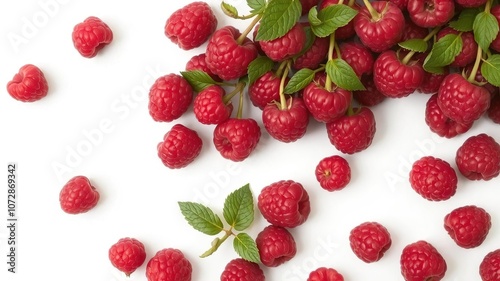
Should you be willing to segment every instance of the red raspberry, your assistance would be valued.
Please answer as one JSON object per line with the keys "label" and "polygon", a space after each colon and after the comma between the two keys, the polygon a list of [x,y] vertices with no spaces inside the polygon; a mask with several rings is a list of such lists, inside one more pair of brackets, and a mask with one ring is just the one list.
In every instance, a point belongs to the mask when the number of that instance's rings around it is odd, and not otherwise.
{"label": "red raspberry", "polygon": [[202,139],[198,136],[197,132],[181,124],[175,124],[165,135],[163,141],[158,144],[157,148],[159,157],[164,165],[172,169],[177,169],[185,167],[193,161],[200,154],[202,147]]}
{"label": "red raspberry", "polygon": [[108,252],[109,259],[114,267],[121,271],[125,273],[127,277],[129,276],[138,268],[143,264],[146,258],[146,254],[145,249],[143,243],[136,239],[127,237],[119,239],[115,244],[113,244],[110,248]]}
{"label": "red raspberry", "polygon": [[87,177],[83,176],[75,176],[66,183],[61,190],[59,196],[60,205],[63,211],[69,214],[77,214],[84,213],[89,211],[96,206],[99,200],[100,196],[99,192],[95,188]]}
{"label": "red raspberry", "polygon": [[[389,1],[396,5],[397,7],[403,11],[406,11],[408,2],[408,0],[387,0]],[[407,21],[406,21],[405,24],[409,22]]]}
{"label": "red raspberry", "polygon": [[186,112],[192,101],[194,92],[189,82],[180,75],[172,73],[161,77],[156,80],[150,89],[149,96],[149,102],[148,106],[150,114],[155,121],[162,122],[170,122],[178,118]]}
{"label": "red raspberry", "polygon": [[295,255],[297,251],[296,248],[296,244],[293,236],[286,228],[273,225],[268,225],[256,236],[256,242],[262,264],[268,267],[276,267],[292,259]]}
{"label": "red raspberry", "polygon": [[302,15],[304,15],[308,14],[309,10],[313,7],[319,4],[319,0],[300,0],[302,8]]}
{"label": "red raspberry", "polygon": [[489,180],[498,176],[500,172],[500,145],[490,136],[482,132],[481,134],[470,137],[458,148],[455,159],[458,169],[463,176],[470,180]]}
{"label": "red raspberry", "polygon": [[247,261],[241,258],[237,258],[232,260],[226,265],[224,270],[221,275],[220,281],[265,281],[265,277],[263,272],[259,265],[255,263]]}
{"label": "red raspberry", "polygon": [[[494,5],[491,9],[490,12],[496,19],[499,25],[500,25],[500,5],[496,4],[498,5]],[[500,32],[491,43],[490,45],[490,49],[492,49],[498,52],[500,52]]]}
{"label": "red raspberry", "polygon": [[78,52],[84,57],[89,58],[95,57],[102,48],[111,43],[113,39],[113,35],[112,31],[107,24],[97,17],[91,16],[86,19],[81,23],[77,24],[74,28],[72,33],[72,37],[73,43]]}
{"label": "red raspberry", "polygon": [[444,227],[450,236],[457,244],[459,246],[466,249],[480,246],[486,238],[491,227],[491,217],[485,210],[479,207],[471,205],[460,207],[455,209],[445,216],[444,221]]}
{"label": "red raspberry", "polygon": [[486,254],[480,264],[479,269],[480,276],[482,281],[496,281],[500,280],[500,249],[497,249]]}
{"label": "red raspberry", "polygon": [[307,281],[344,281],[343,277],[339,272],[332,268],[320,267],[310,273],[308,278]]}
{"label": "red raspberry", "polygon": [[271,60],[276,61],[281,61],[292,57],[298,54],[303,48],[306,42],[306,34],[302,24],[296,23],[286,34],[281,37],[277,38],[273,40],[265,41],[263,40],[258,42],[262,50]]}
{"label": "red raspberry", "polygon": [[405,97],[414,92],[423,82],[425,72],[421,64],[417,61],[413,60],[407,63],[402,62],[398,57],[396,52],[392,50],[387,50],[378,56],[374,63],[373,70],[373,78],[375,85],[380,92],[388,97],[395,98]]}
{"label": "red raspberry", "polygon": [[412,167],[409,174],[409,180],[412,188],[420,195],[424,198],[431,201],[441,201],[449,199],[456,193],[457,185],[457,176],[455,170],[451,167],[449,163],[441,159],[430,156],[424,156],[413,163]]}
{"label": "red raspberry", "polygon": [[355,255],[364,262],[369,263],[375,262],[381,259],[385,253],[391,246],[392,242],[389,231],[384,226],[377,222],[365,222],[352,229],[349,236],[350,246]]}
{"label": "red raspberry", "polygon": [[359,109],[354,109],[354,115],[346,115],[332,122],[326,124],[327,133],[330,141],[335,147],[335,148],[343,153],[352,154],[359,152],[366,149],[371,145],[376,129],[376,125],[375,118],[372,111],[367,107],[362,107]]}
{"label": "red raspberry", "polygon": [[337,119],[343,115],[347,110],[352,100],[352,93],[339,87],[334,87],[330,92],[317,82],[313,81],[303,89],[303,100],[308,110],[316,121],[320,122],[327,123]]}
{"label": "red raspberry", "polygon": [[335,191],[343,189],[350,182],[351,176],[351,170],[348,162],[342,156],[334,155],[321,159],[315,169],[316,178],[320,184],[322,188],[328,191]]}
{"label": "red raspberry", "polygon": [[159,251],[148,261],[146,269],[146,276],[148,281],[191,281],[192,271],[192,266],[190,262],[179,249],[167,248]]}
{"label": "red raspberry", "polygon": [[213,80],[218,82],[223,81],[209,69],[206,62],[206,55],[207,54],[204,53],[193,56],[186,64],[186,68],[185,66],[186,71],[200,70],[208,74]]}
{"label": "red raspberry", "polygon": [[250,100],[253,105],[263,110],[265,106],[271,103],[280,99],[279,94],[280,90],[281,78],[275,75],[272,71],[268,71],[248,87],[248,92]]}
{"label": "red raspberry", "polygon": [[277,226],[292,228],[296,227],[304,223],[308,218],[310,211],[310,203],[308,193],[300,183],[290,180],[281,180],[264,187],[261,191],[258,197],[258,207],[264,218],[270,223]]}
{"label": "red raspberry", "polygon": [[7,90],[10,95],[15,99],[24,102],[33,102],[41,99],[47,95],[48,91],[48,85],[45,77],[42,71],[36,66],[31,64],[28,64],[21,67],[18,73],[14,75],[13,79],[7,83]]}
{"label": "red raspberry", "polygon": [[408,0],[407,10],[409,14],[411,21],[417,25],[421,27],[428,28],[432,28],[443,25],[449,22],[454,15],[455,9],[454,0]]}
{"label": "red raspberry", "polygon": [[418,88],[417,90],[422,93],[427,94],[432,94],[437,93],[441,84],[444,79],[449,73],[449,68],[445,66],[443,73],[438,73],[424,72],[424,78],[422,83]]}
{"label": "red raspberry", "polygon": [[455,0],[457,4],[461,6],[461,7],[468,8],[474,8],[479,7],[483,5],[488,1],[486,0]]}
{"label": "red raspberry", "polygon": [[442,256],[433,245],[425,241],[421,240],[416,242],[415,242],[408,245],[403,249],[400,260],[401,268],[401,272],[405,280],[406,281],[418,281],[429,280],[438,281],[442,279],[445,275],[447,268],[446,262]]}
{"label": "red raspberry", "polygon": [[480,118],[487,110],[490,104],[490,93],[485,88],[473,84],[469,82],[461,75],[457,73],[451,73],[445,77],[438,91],[438,104],[445,115],[456,122],[464,124],[471,123]]}
{"label": "red raspberry", "polygon": [[412,21],[408,19],[405,23],[405,26],[401,40],[401,42],[408,41],[406,40],[413,39],[422,39],[429,34],[429,29],[427,28],[421,27],[417,25]]}
{"label": "red raspberry", "polygon": [[373,77],[372,75],[365,75],[361,77],[361,81],[365,87],[365,90],[355,91],[353,93],[353,98],[360,104],[364,106],[374,106],[380,103],[387,98],[386,96],[380,93],[374,84]]}
{"label": "red raspberry", "polygon": [[164,30],[166,36],[174,43],[178,45],[181,49],[188,50],[198,47],[205,43],[215,30],[218,23],[217,19],[210,6],[205,2],[201,1],[197,1],[188,4],[172,13],[166,22]]}
{"label": "red raspberry", "polygon": [[224,158],[237,162],[242,161],[247,158],[256,147],[259,141],[261,134],[260,128],[257,122],[253,119],[249,118],[245,119],[233,118],[229,118],[229,119],[217,125],[214,130],[213,137],[213,141],[216,148]]}
{"label": "red raspberry", "polygon": [[200,123],[205,124],[218,124],[223,122],[230,118],[234,106],[230,102],[226,104],[224,100],[225,92],[224,88],[218,85],[211,85],[198,93],[194,99],[194,104],[193,109],[195,116]]}
{"label": "red raspberry", "polygon": [[468,131],[472,127],[473,123],[469,123],[465,124],[456,122],[452,120],[446,116],[438,105],[438,94],[433,94],[429,99],[426,104],[425,115],[425,122],[429,127],[431,131],[437,134],[442,137],[451,138],[464,133]]}
{"label": "red raspberry", "polygon": [[[347,25],[340,27],[335,30],[335,39],[338,40],[346,40],[351,38],[355,36],[357,34],[356,33],[354,29],[354,20],[351,20]],[[320,10],[332,5],[339,4],[340,0],[323,0],[319,6]],[[353,3],[350,7],[356,10],[357,11],[359,11],[360,7],[357,3]]]}
{"label": "red raspberry", "polygon": [[436,37],[437,41],[446,35],[451,34],[460,34],[462,40],[463,46],[461,52],[456,56],[454,60],[450,65],[452,67],[464,67],[474,62],[477,53],[478,47],[477,43],[474,39],[474,36],[472,32],[460,32],[450,27],[445,27],[439,31]]}
{"label": "red raspberry", "polygon": [[339,47],[342,59],[346,61],[354,70],[358,77],[360,77],[364,74],[369,75],[372,73],[374,61],[373,54],[368,48],[363,45],[359,43],[354,41],[348,42],[342,42]]}
{"label": "red raspberry", "polygon": [[283,109],[280,104],[268,104],[264,109],[262,113],[262,120],[266,130],[271,137],[285,143],[293,142],[299,139],[305,135],[309,121],[309,113],[301,97],[294,97],[288,99]]}
{"label": "red raspberry", "polygon": [[215,74],[224,80],[230,80],[242,77],[247,74],[248,65],[257,57],[258,53],[257,47],[255,45],[250,39],[246,37],[240,40],[241,33],[234,26],[225,26],[218,30],[216,30],[209,40],[207,45],[206,54],[206,62],[209,69]]}
{"label": "red raspberry", "polygon": [[500,96],[499,94],[495,94],[491,100],[490,105],[487,111],[488,116],[494,123],[499,124],[500,124]]}
{"label": "red raspberry", "polygon": [[328,50],[329,46],[329,37],[315,37],[313,42],[310,48],[296,58],[293,63],[293,67],[296,71],[304,68],[315,69],[323,62],[324,62],[327,57]]}

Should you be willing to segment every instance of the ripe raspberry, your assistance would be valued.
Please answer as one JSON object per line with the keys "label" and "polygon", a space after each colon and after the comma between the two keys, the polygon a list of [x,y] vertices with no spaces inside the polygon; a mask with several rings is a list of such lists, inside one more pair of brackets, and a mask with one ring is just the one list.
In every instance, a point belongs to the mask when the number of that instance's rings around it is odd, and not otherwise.
{"label": "ripe raspberry", "polygon": [[198,47],[205,43],[215,30],[218,23],[217,19],[210,6],[205,2],[201,1],[197,1],[188,4],[172,13],[167,20],[164,29],[165,35],[174,43],[178,45],[181,49],[188,50]]}
{"label": "ripe raspberry", "polygon": [[335,147],[335,148],[343,153],[352,154],[359,152],[368,148],[371,144],[376,131],[376,125],[375,118],[372,111],[367,107],[362,107],[359,109],[354,109],[354,115],[346,115],[332,122],[326,124],[327,133],[330,141]]}
{"label": "ripe raspberry", "polygon": [[296,141],[305,135],[309,121],[309,113],[301,97],[294,97],[288,99],[286,102],[285,108],[281,108],[281,104],[268,104],[264,109],[262,113],[262,120],[266,130],[270,136],[279,141],[287,143]]}
{"label": "ripe raspberry", "polygon": [[442,137],[451,138],[464,133],[468,131],[472,127],[473,123],[469,123],[465,124],[456,122],[452,120],[446,116],[438,105],[438,93],[432,95],[429,99],[426,104],[425,115],[425,122],[429,127],[431,131],[437,134]]}
{"label": "ripe raspberry", "polygon": [[185,66],[186,71],[200,70],[208,74],[213,80],[218,82],[223,81],[209,69],[206,63],[206,55],[207,54],[203,53],[194,56],[190,58],[186,64],[186,68]]}
{"label": "ripe raspberry", "polygon": [[412,21],[408,19],[405,23],[405,26],[401,40],[401,42],[408,41],[406,40],[413,39],[422,39],[429,34],[429,29],[427,28],[421,27],[417,25]]}
{"label": "ripe raspberry", "polygon": [[101,49],[112,42],[113,38],[113,33],[109,26],[100,19],[96,17],[91,16],[75,26],[72,33],[72,38],[74,46],[77,50],[83,57],[90,58],[95,57]]}
{"label": "ripe raspberry", "polygon": [[[341,40],[346,40],[351,38],[355,36],[356,34],[355,30],[354,29],[354,20],[351,20],[347,25],[340,27],[335,30],[335,39],[340,41]],[[320,2],[319,8],[320,10],[332,5],[339,4],[340,0],[324,0]],[[360,7],[358,3],[353,3],[350,7],[356,10],[357,11],[359,11]]]}
{"label": "ripe raspberry", "polygon": [[256,147],[259,141],[261,134],[260,128],[257,122],[253,119],[249,118],[245,119],[233,118],[229,118],[229,119],[217,125],[214,130],[213,141],[216,148],[224,158],[237,162],[242,161],[247,158]]}
{"label": "ripe raspberry", "polygon": [[445,36],[445,35],[452,34],[460,35],[462,40],[463,46],[461,52],[456,56],[454,60],[450,65],[452,67],[464,67],[474,62],[478,48],[476,41],[474,40],[474,36],[472,32],[459,32],[454,29],[450,27],[445,27],[439,31],[436,37],[438,40]]}
{"label": "ripe raspberry", "polygon": [[[496,19],[498,24],[500,24],[500,5],[497,4],[497,5],[492,6],[490,12]],[[490,45],[490,49],[492,49],[496,51],[496,52],[500,52],[500,32],[491,43]]]}
{"label": "ripe raspberry", "polygon": [[277,226],[292,228],[296,227],[304,223],[308,218],[310,211],[310,203],[308,193],[300,183],[290,180],[281,180],[264,187],[258,197],[258,207],[264,218],[270,223]]}
{"label": "ripe raspberry", "polygon": [[171,73],[157,79],[150,89],[149,96],[149,105],[148,103],[149,112],[153,119],[158,122],[170,122],[178,118],[186,112],[193,99],[193,90],[188,81],[184,79],[181,75]]}
{"label": "ripe raspberry", "polygon": [[198,136],[197,132],[181,124],[175,124],[165,135],[163,141],[159,143],[157,147],[158,155],[164,165],[172,169],[177,169],[185,167],[193,161],[200,154],[202,147],[202,139]]}
{"label": "ripe raspberry", "polygon": [[191,281],[192,270],[192,266],[190,262],[179,249],[167,248],[159,251],[148,261],[146,269],[146,276],[148,281],[169,281],[173,280],[178,281]]}
{"label": "ripe raspberry", "polygon": [[499,249],[492,251],[485,255],[479,266],[479,273],[482,281],[496,281],[500,280],[500,249]]}
{"label": "ripe raspberry", "polygon": [[444,259],[434,246],[427,242],[422,240],[415,242],[408,245],[403,249],[400,260],[401,268],[401,272],[405,280],[406,281],[419,281],[428,280],[439,281],[444,277],[447,269],[447,265]]}
{"label": "ripe raspberry", "polygon": [[352,93],[339,87],[334,87],[330,92],[317,82],[313,81],[303,89],[303,100],[308,110],[316,121],[320,122],[327,123],[337,119],[343,115],[347,110],[352,100]]}
{"label": "ripe raspberry", "polygon": [[13,79],[7,83],[7,90],[10,95],[15,99],[24,102],[33,102],[41,99],[47,95],[48,91],[48,85],[45,77],[43,73],[37,66],[30,64],[26,64],[20,68],[18,73],[14,75]]}
{"label": "ripe raspberry", "polygon": [[315,172],[316,178],[320,184],[322,188],[328,191],[335,191],[343,189],[350,182],[351,176],[351,170],[349,164],[345,158],[337,155],[322,158],[316,167]]}
{"label": "ripe raspberry", "polygon": [[297,251],[296,248],[296,244],[293,236],[286,228],[273,225],[268,225],[256,236],[256,242],[262,264],[268,267],[276,267],[292,259],[295,255]]}
{"label": "ripe raspberry", "polygon": [[361,81],[365,88],[365,90],[357,91],[353,91],[353,98],[361,105],[370,107],[378,104],[385,100],[386,96],[380,93],[374,84],[373,77],[372,75],[365,75],[361,77]]}
{"label": "ripe raspberry", "polygon": [[339,272],[332,268],[320,267],[310,273],[308,278],[307,281],[344,281],[343,277]]}
{"label": "ripe raspberry", "polygon": [[309,10],[313,7],[319,4],[319,0],[300,0],[302,8],[301,12],[303,16],[304,15],[308,14]]}
{"label": "ripe raspberry", "polygon": [[449,199],[456,193],[457,185],[457,176],[455,170],[451,167],[449,163],[441,159],[430,156],[424,156],[413,163],[412,167],[409,174],[409,180],[412,188],[420,195],[424,198],[431,201],[441,201]]}
{"label": "ripe raspberry", "polygon": [[358,77],[360,77],[364,74],[369,75],[372,73],[374,61],[373,55],[371,51],[366,47],[360,43],[353,41],[347,42],[342,42],[339,47],[342,59],[346,61],[354,70]]}
{"label": "ripe raspberry", "polygon": [[[397,7],[403,11],[403,12],[407,10],[407,8],[408,0],[387,0],[389,1],[396,5]],[[406,21],[405,24],[409,22],[407,21]],[[404,41],[403,39],[402,41]]]}
{"label": "ripe raspberry", "polygon": [[265,281],[265,277],[263,272],[259,265],[255,263],[247,261],[241,258],[237,258],[232,260],[226,265],[224,270],[221,275],[220,281]]}
{"label": "ripe raspberry", "polygon": [[441,84],[444,79],[449,73],[449,68],[445,66],[443,73],[438,73],[424,72],[424,78],[422,83],[418,88],[417,90],[421,93],[428,94],[432,94],[437,93]]}
{"label": "ripe raspberry", "polygon": [[271,60],[276,61],[281,61],[292,57],[296,55],[301,51],[304,46],[306,42],[306,34],[304,29],[301,23],[296,23],[286,34],[281,37],[277,38],[273,40],[265,41],[263,40],[258,42],[262,50]]}
{"label": "ripe raspberry", "polygon": [[486,238],[491,226],[491,217],[484,209],[473,205],[460,207],[455,209],[445,216],[444,221],[444,227],[450,236],[457,244],[459,246],[466,249],[480,246]]}
{"label": "ripe raspberry", "polygon": [[277,76],[270,70],[260,77],[253,83],[248,87],[248,92],[250,100],[253,105],[263,110],[265,106],[271,103],[280,99],[279,95],[280,89],[281,78]]}
{"label": "ripe raspberry", "polygon": [[89,211],[96,206],[99,200],[100,196],[99,192],[95,188],[87,177],[83,176],[75,176],[66,183],[61,190],[59,196],[60,205],[63,211],[69,214],[77,214],[84,213]]}
{"label": "ripe raspberry", "polygon": [[145,249],[143,243],[136,239],[127,237],[119,239],[115,244],[113,244],[110,248],[108,252],[109,259],[114,267],[121,271],[125,273],[127,277],[129,276],[138,268],[143,264],[146,258],[146,254]]}
{"label": "ripe raspberry", "polygon": [[220,29],[215,31],[208,41],[206,52],[206,62],[209,69],[215,74],[224,80],[230,80],[242,77],[247,74],[248,65],[257,57],[258,53],[257,47],[255,45],[250,39],[246,37],[240,40],[241,33],[234,26],[225,26]]}
{"label": "ripe raspberry", "polygon": [[233,105],[229,102],[227,105],[224,101],[225,91],[221,86],[217,85],[211,85],[198,93],[194,99],[194,104],[193,109],[195,116],[200,123],[205,124],[218,124],[223,122],[230,118],[233,109]]}
{"label": "ripe raspberry", "polygon": [[488,1],[486,0],[455,0],[457,4],[464,8],[474,8],[479,7],[483,5]]}
{"label": "ripe raspberry", "polygon": [[487,111],[488,116],[494,123],[499,124],[500,124],[500,94],[495,94],[491,100],[490,105]]}
{"label": "ripe raspberry", "polygon": [[369,263],[375,262],[381,259],[385,253],[391,246],[392,242],[389,231],[384,226],[377,222],[366,222],[357,226],[352,229],[349,236],[350,246],[355,255],[364,262]]}
{"label": "ripe raspberry", "polygon": [[460,173],[470,180],[485,180],[487,181],[498,176],[500,172],[500,145],[490,136],[482,132],[481,134],[469,137],[458,149],[457,151],[455,160]]}
{"label": "ripe raspberry", "polygon": [[304,68],[315,69],[327,58],[327,56],[329,45],[329,39],[326,37],[320,38],[322,37],[315,37],[313,42],[310,48],[296,58],[293,63],[293,67],[296,71]]}
{"label": "ripe raspberry", "polygon": [[432,28],[443,25],[449,22],[454,15],[455,11],[455,4],[454,0],[408,0],[407,9],[409,15],[412,22],[413,22],[418,26],[425,28]]}

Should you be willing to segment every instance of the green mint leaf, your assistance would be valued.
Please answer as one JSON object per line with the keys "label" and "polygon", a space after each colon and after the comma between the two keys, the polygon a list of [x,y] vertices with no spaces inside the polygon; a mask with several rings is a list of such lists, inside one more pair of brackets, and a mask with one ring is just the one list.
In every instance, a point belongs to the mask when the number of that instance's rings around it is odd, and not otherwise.
{"label": "green mint leaf", "polygon": [[238,17],[238,13],[237,8],[223,1],[221,3],[221,8],[225,15],[226,15],[232,18],[236,18]]}
{"label": "green mint leaf", "polygon": [[286,94],[291,94],[299,91],[304,88],[310,83],[313,81],[315,75],[315,71],[305,68],[298,70],[292,77],[291,77],[284,90],[285,95]]}
{"label": "green mint leaf", "polygon": [[311,26],[317,26],[322,24],[322,22],[318,17],[318,11],[316,6],[312,8],[311,8],[308,13],[308,20]]}
{"label": "green mint leaf", "polygon": [[[443,74],[444,72],[444,67],[442,66],[429,66],[425,65],[425,60],[424,62],[424,66],[423,66],[425,71],[430,72],[428,73]],[[425,58],[429,58],[429,56]]]}
{"label": "green mint leaf", "polygon": [[232,226],[235,230],[242,231],[249,227],[253,221],[254,217],[254,207],[253,196],[248,183],[242,187],[238,189],[233,192],[226,198],[223,209],[223,215],[227,223]]}
{"label": "green mint leaf", "polygon": [[206,88],[207,87],[218,83],[212,79],[206,72],[199,70],[194,70],[192,71],[181,71],[181,74],[188,82],[191,85],[195,92],[199,92]]}
{"label": "green mint leaf", "polygon": [[269,0],[269,1],[261,19],[255,40],[264,40],[266,41],[275,39],[283,36],[296,24],[300,17],[302,8],[300,0]]}
{"label": "green mint leaf", "polygon": [[480,12],[476,17],[474,21],[473,26],[474,39],[483,50],[488,50],[491,43],[496,37],[499,31],[499,25],[497,19],[490,13],[484,12]]}
{"label": "green mint leaf", "polygon": [[244,259],[248,261],[256,263],[260,263],[260,257],[259,252],[257,246],[255,242],[248,234],[244,233],[240,233],[234,238],[233,243],[233,245],[234,249],[239,256]]}
{"label": "green mint leaf", "polygon": [[473,29],[473,23],[477,15],[479,14],[480,10],[477,8],[470,8],[462,10],[457,20],[449,22],[449,26],[452,28],[458,31],[465,32],[472,31]]}
{"label": "green mint leaf", "polygon": [[447,34],[435,43],[432,48],[430,53],[424,62],[424,69],[435,67],[440,67],[444,66],[449,65],[462,50],[463,42],[461,36],[454,34]]}
{"label": "green mint leaf", "polygon": [[274,62],[269,58],[265,56],[259,56],[250,63],[248,67],[248,75],[249,83],[250,85],[254,83],[257,79],[272,69],[274,65]]}
{"label": "green mint leaf", "polygon": [[337,28],[347,25],[356,15],[358,12],[354,9],[346,5],[340,4],[334,4],[322,9],[318,12],[317,17],[321,23],[317,25],[311,25],[312,30],[316,36],[321,37],[326,37],[333,33]]}
{"label": "green mint leaf", "polygon": [[481,73],[486,80],[493,85],[497,87],[500,87],[500,55],[496,54],[494,54],[484,61],[483,62],[481,66]]}
{"label": "green mint leaf", "polygon": [[247,0],[247,4],[251,9],[250,13],[253,14],[258,14],[262,12],[266,7],[266,0]]}
{"label": "green mint leaf", "polygon": [[219,233],[223,230],[223,225],[221,219],[209,208],[201,204],[192,202],[178,202],[181,212],[188,223],[194,228],[199,231],[208,235],[215,235]]}
{"label": "green mint leaf", "polygon": [[366,89],[350,65],[344,60],[337,58],[328,61],[325,70],[327,74],[330,78],[333,83],[342,88],[349,91],[364,90]]}
{"label": "green mint leaf", "polygon": [[400,42],[398,45],[403,48],[411,51],[418,52],[425,52],[428,48],[428,43],[422,39],[410,39],[403,42]]}

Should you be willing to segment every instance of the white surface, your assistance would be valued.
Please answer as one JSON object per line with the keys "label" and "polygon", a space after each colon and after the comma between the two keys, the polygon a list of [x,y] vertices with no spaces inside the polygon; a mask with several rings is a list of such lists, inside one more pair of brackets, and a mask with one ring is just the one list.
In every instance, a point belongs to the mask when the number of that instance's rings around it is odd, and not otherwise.
{"label": "white surface", "polygon": [[[205,46],[186,52],[169,42],[163,33],[164,22],[172,12],[188,2],[184,1],[80,1],[32,0],[28,1],[1,1],[0,6],[0,84],[5,86],[22,65],[29,63],[39,66],[47,77],[50,89],[48,96],[38,102],[27,104],[12,99],[3,87],[0,97],[0,157],[5,176],[7,161],[18,162],[18,274],[7,273],[5,262],[0,267],[0,280],[89,280],[100,281],[145,280],[145,264],[127,279],[110,264],[107,255],[108,248],[120,238],[128,236],[137,238],[145,244],[148,260],[160,249],[170,247],[181,249],[193,264],[193,280],[218,280],[226,263],[237,256],[227,242],[212,256],[205,259],[197,257],[210,246],[212,238],[194,230],[184,221],[178,209],[176,201],[195,201],[207,204],[221,214],[224,198],[234,189],[248,182],[256,198],[262,187],[281,179],[291,179],[302,183],[310,195],[312,210],[307,223],[291,231],[296,239],[298,252],[295,258],[278,268],[265,268],[266,280],[306,280],[309,272],[319,266],[335,267],[348,280],[402,280],[399,264],[400,251],[407,244],[423,239],[432,243],[446,259],[448,266],[445,280],[462,281],[479,280],[478,267],[484,255],[500,246],[499,180],[471,182],[459,175],[459,187],[456,195],[446,202],[429,202],[418,196],[410,187],[407,176],[411,162],[425,154],[447,159],[455,168],[454,157],[456,150],[467,137],[484,132],[500,140],[499,127],[483,117],[468,133],[450,140],[440,138],[430,132],[424,122],[425,103],[429,96],[415,94],[403,99],[387,101],[373,108],[378,130],[370,148],[355,155],[345,156],[352,168],[352,181],[343,191],[328,193],[320,188],[314,177],[315,165],[324,157],[339,153],[328,141],[324,125],[311,121],[307,135],[295,143],[285,144],[272,140],[265,131],[257,148],[247,160],[237,164],[222,158],[214,148],[211,139],[213,127],[198,124],[191,111],[172,123],[156,123],[147,112],[147,93],[155,78],[168,73],[181,71],[190,57],[204,51]],[[443,228],[443,218],[453,208],[474,203],[491,213],[493,226],[485,242],[479,248],[464,250],[455,245]],[[197,130],[205,142],[202,152],[195,162],[182,170],[170,170],[162,165],[156,154],[156,145],[174,123],[182,123]],[[374,220],[389,228],[394,243],[381,261],[366,265],[354,256],[348,245],[348,232],[361,222]],[[91,15],[99,17],[112,28],[115,40],[96,57],[91,59],[82,58],[72,46],[71,32],[74,25]],[[97,207],[88,213],[74,216],[62,213],[58,201],[59,190],[68,179],[79,174],[88,176],[101,193],[101,199]],[[6,180],[3,180],[0,204],[3,221],[0,231],[0,260],[5,261],[7,256],[6,201]],[[208,1],[217,13],[220,27],[227,24],[243,27],[246,22],[232,20],[222,15],[218,7],[219,1]],[[255,222],[248,231],[254,237],[267,224],[257,211]],[[248,102],[243,115],[253,117],[261,124],[260,111]],[[245,2],[240,0],[227,2],[241,8]],[[8,38],[23,39],[17,46]],[[77,149],[83,150],[85,155],[73,155]],[[57,165],[68,169],[57,172]],[[89,136],[95,141],[89,147]],[[47,8],[44,3],[56,4]]]}

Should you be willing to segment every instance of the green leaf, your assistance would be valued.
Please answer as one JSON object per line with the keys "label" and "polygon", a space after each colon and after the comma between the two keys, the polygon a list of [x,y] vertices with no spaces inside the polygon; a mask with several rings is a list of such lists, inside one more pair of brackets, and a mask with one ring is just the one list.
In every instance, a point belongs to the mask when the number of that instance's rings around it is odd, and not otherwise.
{"label": "green leaf", "polygon": [[225,15],[226,15],[232,18],[236,18],[238,17],[238,13],[237,8],[223,1],[221,3],[221,8]]}
{"label": "green leaf", "polygon": [[480,12],[476,17],[474,21],[473,26],[474,39],[483,50],[488,50],[491,43],[496,37],[499,31],[499,27],[497,19],[490,13],[484,12]]}
{"label": "green leaf", "polygon": [[244,233],[240,233],[234,238],[233,243],[233,245],[234,249],[239,256],[244,259],[248,261],[256,263],[260,263],[260,257],[259,252],[257,246],[255,242],[248,234]]}
{"label": "green leaf", "polygon": [[301,2],[298,0],[269,0],[269,1],[261,19],[257,34],[255,40],[264,40],[266,41],[275,39],[284,36],[297,22],[301,15]]}
{"label": "green leaf", "polygon": [[313,81],[315,75],[315,71],[305,68],[303,68],[296,72],[291,78],[287,84],[284,90],[285,95],[286,94],[291,94],[297,92],[306,87],[309,83]]}
{"label": "green leaf", "polygon": [[265,56],[259,56],[250,63],[248,67],[248,71],[249,85],[253,84],[256,80],[267,72],[273,69],[274,63],[271,59]]}
{"label": "green leaf", "polygon": [[458,31],[465,32],[472,31],[473,29],[473,24],[474,20],[479,12],[481,11],[477,8],[470,8],[462,10],[462,11],[459,16],[458,19],[449,23],[449,26],[454,29]]}
{"label": "green leaf", "polygon": [[311,26],[316,25],[321,25],[322,23],[322,22],[318,17],[318,11],[316,6],[312,8],[311,8],[308,13],[308,20]]}
{"label": "green leaf", "polygon": [[199,70],[194,70],[192,71],[181,71],[181,74],[188,82],[191,85],[195,92],[199,92],[206,88],[207,87],[218,83],[212,79],[206,72]]}
{"label": "green leaf", "polygon": [[403,42],[400,42],[398,45],[403,48],[411,51],[418,52],[425,52],[428,48],[428,43],[422,39],[410,39]]}
{"label": "green leaf", "polygon": [[266,7],[266,0],[247,0],[247,4],[251,9],[250,13],[254,14],[258,14],[262,12]]}
{"label": "green leaf", "polygon": [[304,30],[306,34],[306,42],[304,45],[304,46],[300,52],[296,55],[293,57],[297,58],[301,56],[311,48],[315,41],[316,37],[313,33],[310,26],[306,26],[305,25]]}
{"label": "green leaf", "polygon": [[496,54],[491,56],[486,60],[484,61],[483,62],[481,66],[481,73],[486,80],[493,85],[497,87],[500,87],[500,55]]}
{"label": "green leaf", "polygon": [[344,60],[338,58],[327,61],[325,70],[327,74],[330,78],[333,83],[342,88],[351,91],[361,90],[365,90],[364,86],[350,65]]}
{"label": "green leaf", "polygon": [[223,209],[223,215],[227,223],[232,226],[235,230],[242,231],[249,227],[253,221],[254,217],[254,209],[253,196],[249,187],[249,184],[247,184],[242,187],[238,189],[233,192],[226,198]]}
{"label": "green leaf", "polygon": [[320,24],[311,25],[312,30],[316,36],[321,37],[326,37],[333,33],[337,28],[347,25],[356,15],[358,12],[354,9],[346,5],[340,4],[334,4],[320,10],[317,15],[317,19],[322,23]]}
{"label": "green leaf", "polygon": [[181,212],[188,223],[194,228],[199,231],[208,235],[215,235],[219,233],[223,230],[223,226],[222,222],[218,216],[209,208],[201,204],[192,202],[178,202]]}
{"label": "green leaf", "polygon": [[432,48],[430,53],[424,62],[424,69],[436,67],[440,67],[448,65],[454,60],[457,55],[461,52],[463,44],[461,36],[454,34],[447,34],[435,43]]}

